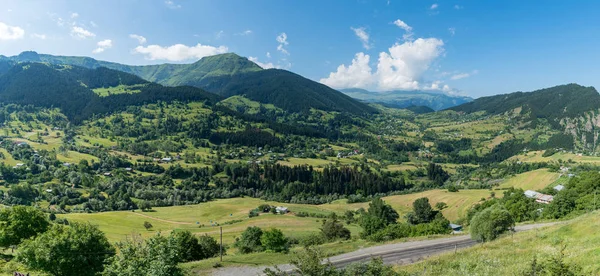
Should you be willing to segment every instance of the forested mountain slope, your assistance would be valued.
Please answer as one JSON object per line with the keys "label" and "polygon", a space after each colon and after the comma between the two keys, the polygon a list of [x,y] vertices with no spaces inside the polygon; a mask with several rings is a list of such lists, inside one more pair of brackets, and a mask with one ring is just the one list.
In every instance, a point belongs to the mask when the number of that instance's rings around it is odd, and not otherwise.
{"label": "forested mountain slope", "polygon": [[518,92],[507,94],[479,98],[471,102],[463,104],[459,106],[448,108],[451,110],[471,113],[479,111],[485,111],[490,114],[499,114],[521,108],[519,113],[527,116],[531,119],[540,118],[548,119],[549,121],[558,123],[562,118],[578,116],[586,112],[600,108],[600,95],[594,87],[587,87],[576,84],[567,84],[538,90],[531,92]]}
{"label": "forested mountain slope", "polygon": [[[21,63],[11,67],[4,74],[0,75],[0,101],[7,103],[13,103],[23,105],[32,105],[42,107],[59,107],[65,115],[75,121],[87,118],[94,114],[105,113],[124,108],[131,105],[137,105],[161,101],[202,101],[215,102],[219,100],[218,96],[193,87],[168,87],[148,82],[134,75],[105,68],[91,69],[80,67],[34,63]],[[101,97],[92,89],[101,88],[109,88],[117,86],[129,86],[137,84],[139,92],[134,94],[118,94]]]}
{"label": "forested mountain slope", "polygon": [[100,67],[104,67],[136,75],[146,80],[169,86],[187,85],[197,87],[218,94],[227,96],[238,95],[245,95],[249,98],[263,103],[272,104],[291,112],[308,111],[313,108],[328,111],[338,111],[359,114],[376,112],[375,109],[346,96],[339,92],[321,84],[287,71],[274,69],[264,70],[254,63],[245,58],[232,53],[217,55],[203,58],[193,64],[168,64],[141,66],[132,66],[96,60],[88,57],[72,57],[45,55],[32,52],[24,52],[19,55],[5,58],[15,62],[45,62],[53,64],[66,64],[95,69]]}

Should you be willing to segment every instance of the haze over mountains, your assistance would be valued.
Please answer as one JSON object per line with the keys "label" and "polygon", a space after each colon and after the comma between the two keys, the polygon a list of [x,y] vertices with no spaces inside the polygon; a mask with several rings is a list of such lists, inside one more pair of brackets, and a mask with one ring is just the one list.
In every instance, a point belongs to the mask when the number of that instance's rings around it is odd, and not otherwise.
{"label": "haze over mountains", "polygon": [[340,91],[349,96],[367,103],[380,103],[388,107],[401,108],[405,108],[411,106],[425,106],[435,110],[441,110],[468,102],[472,101],[472,98],[464,96],[457,96],[435,91],[409,90],[405,91],[399,90],[394,91],[374,92],[356,88],[350,89],[342,89]]}

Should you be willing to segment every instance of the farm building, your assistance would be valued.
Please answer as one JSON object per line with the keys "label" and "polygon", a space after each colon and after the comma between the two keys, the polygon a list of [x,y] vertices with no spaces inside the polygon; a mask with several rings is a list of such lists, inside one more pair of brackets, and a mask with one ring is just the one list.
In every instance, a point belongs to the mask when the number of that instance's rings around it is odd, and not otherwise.
{"label": "farm building", "polygon": [[553,188],[553,189],[557,191],[562,191],[565,187],[562,185],[558,185]]}
{"label": "farm building", "polygon": [[453,231],[453,233],[457,233],[462,232],[462,226],[460,225],[455,224],[451,223],[450,222],[449,226]]}
{"label": "farm building", "polygon": [[280,207],[276,207],[276,212],[280,214],[285,214],[289,212],[287,207],[279,206]]}
{"label": "farm building", "polygon": [[526,197],[535,199],[535,201],[539,203],[548,204],[553,201],[553,196],[540,193],[535,191],[529,190],[528,190],[524,192],[524,193]]}

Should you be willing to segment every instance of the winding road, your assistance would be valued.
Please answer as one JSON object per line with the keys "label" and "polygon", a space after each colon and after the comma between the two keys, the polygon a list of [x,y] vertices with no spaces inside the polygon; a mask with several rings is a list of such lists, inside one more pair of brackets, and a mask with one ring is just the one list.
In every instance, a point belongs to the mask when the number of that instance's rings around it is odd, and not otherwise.
{"label": "winding road", "polygon": [[[340,269],[353,263],[370,261],[373,257],[381,257],[384,263],[392,265],[401,264],[399,265],[409,264],[421,261],[431,256],[463,248],[470,247],[478,243],[472,239],[467,234],[453,237],[429,240],[408,242],[389,244],[365,248],[352,252],[332,257],[327,260]],[[214,271],[213,275],[221,276],[238,275],[262,275],[262,271],[268,266],[254,267],[242,266],[240,267],[228,267],[219,269]],[[518,232],[555,225],[562,222],[551,222],[516,226],[514,231]],[[291,272],[295,269],[292,265],[287,264],[278,266],[282,271]]]}

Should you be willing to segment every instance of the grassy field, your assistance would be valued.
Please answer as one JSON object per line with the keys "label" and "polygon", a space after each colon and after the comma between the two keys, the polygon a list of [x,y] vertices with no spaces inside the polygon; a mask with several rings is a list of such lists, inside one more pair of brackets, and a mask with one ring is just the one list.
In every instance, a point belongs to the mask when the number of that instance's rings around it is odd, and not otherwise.
{"label": "grassy field", "polygon": [[559,253],[561,246],[565,246],[565,261],[569,264],[574,264],[582,267],[582,273],[576,275],[600,275],[600,234],[597,230],[600,226],[600,212],[594,213],[582,216],[564,225],[558,225],[543,229],[518,233],[512,237],[508,236],[495,241],[459,251],[456,255],[452,253],[434,257],[424,262],[405,267],[396,267],[400,270],[404,270],[415,275],[518,275],[528,268],[535,255],[539,262]]}
{"label": "grassy field", "polygon": [[539,190],[544,188],[550,184],[556,181],[560,177],[560,173],[551,172],[546,169],[540,169],[516,175],[504,181],[500,184],[498,188],[503,189],[512,187],[516,188],[520,188],[524,190]]}
{"label": "grassy field", "polygon": [[[349,204],[344,200],[337,201],[329,204],[315,205],[291,204],[281,203],[245,197],[241,198],[225,199],[194,205],[154,208],[152,212],[128,211],[95,213],[91,214],[78,213],[59,215],[71,221],[88,222],[98,225],[107,235],[111,241],[119,241],[137,232],[143,236],[154,235],[157,231],[168,232],[184,229],[200,234],[217,235],[219,228],[213,225],[217,223],[223,226],[224,239],[226,243],[230,243],[248,226],[272,227],[281,229],[287,235],[294,237],[301,237],[319,230],[321,223],[320,219],[296,217],[292,214],[282,215],[262,214],[258,217],[248,219],[248,212],[261,204],[270,204],[276,206],[287,206],[291,212],[303,212],[325,214],[335,212],[342,215],[345,210],[356,210],[360,208],[368,209],[368,203],[361,203]],[[412,201],[422,197],[428,197],[432,205],[441,201],[450,206],[442,211],[449,220],[455,220],[464,215],[468,209],[482,198],[490,196],[488,190],[462,190],[456,193],[451,193],[444,190],[432,190],[419,193],[385,197],[384,200],[397,210],[402,217],[412,209]],[[144,221],[150,221],[154,227],[152,231],[147,231],[143,226]],[[347,226],[352,232],[356,236],[360,230],[356,224]],[[223,224],[235,220],[242,220],[232,224]]]}
{"label": "grassy field", "polygon": [[525,154],[522,154],[511,157],[508,161],[536,162],[557,162],[560,160],[567,162],[571,159],[571,162],[584,163],[591,163],[593,164],[600,163],[600,157],[594,156],[581,156],[575,153],[561,152],[548,157],[542,157],[544,151],[532,151]]}

